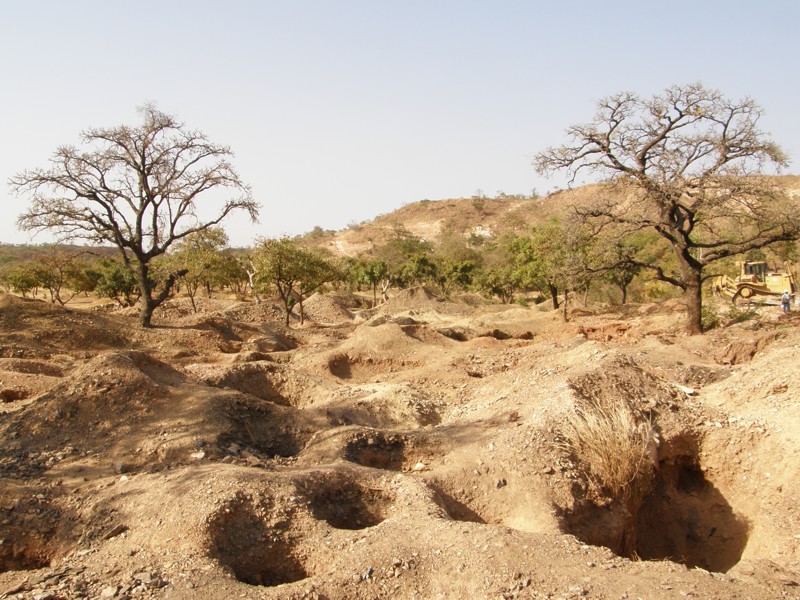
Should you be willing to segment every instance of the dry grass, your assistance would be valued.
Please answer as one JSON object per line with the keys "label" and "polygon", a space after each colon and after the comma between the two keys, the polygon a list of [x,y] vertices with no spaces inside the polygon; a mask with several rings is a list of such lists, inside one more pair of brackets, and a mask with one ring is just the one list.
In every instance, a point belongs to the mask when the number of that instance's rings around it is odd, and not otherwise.
{"label": "dry grass", "polygon": [[658,438],[651,421],[637,415],[625,400],[616,400],[611,403],[588,403],[574,408],[568,415],[561,431],[565,446],[584,467],[590,480],[599,491],[624,501],[629,497],[634,483],[642,477],[651,475],[653,469]]}

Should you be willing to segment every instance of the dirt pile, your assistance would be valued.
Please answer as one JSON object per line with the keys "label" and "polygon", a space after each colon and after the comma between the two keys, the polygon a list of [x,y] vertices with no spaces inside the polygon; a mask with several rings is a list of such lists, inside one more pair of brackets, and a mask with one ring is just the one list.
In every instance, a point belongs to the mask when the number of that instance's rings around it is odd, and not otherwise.
{"label": "dirt pile", "polygon": [[[187,300],[173,300],[150,331],[136,329],[134,314],[69,310],[7,297],[0,300],[0,380],[0,598],[450,598],[800,597],[800,546],[796,505],[800,482],[794,459],[800,422],[797,318],[773,315],[694,338],[681,336],[674,306],[576,313],[568,324],[546,309],[445,302],[415,289],[378,308],[360,310],[352,297],[318,296],[306,306],[307,326],[287,330],[267,305],[200,300],[196,314]],[[568,424],[577,415],[608,425],[604,417],[621,408],[629,424],[610,429],[617,442],[644,430],[634,474],[616,483],[602,461],[621,461],[619,450],[592,459],[571,439]]]}

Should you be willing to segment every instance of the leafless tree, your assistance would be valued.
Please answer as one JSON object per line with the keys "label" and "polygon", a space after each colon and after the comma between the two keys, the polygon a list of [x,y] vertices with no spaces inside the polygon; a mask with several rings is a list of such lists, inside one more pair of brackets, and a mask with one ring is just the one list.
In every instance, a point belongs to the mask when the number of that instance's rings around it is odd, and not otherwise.
{"label": "leafless tree", "polygon": [[[149,327],[153,311],[165,300],[180,273],[170,273],[163,282],[155,282],[150,269],[152,259],[163,254],[177,240],[216,225],[234,210],[245,210],[255,222],[259,206],[253,199],[249,186],[245,185],[229,161],[232,154],[230,148],[211,143],[202,132],[189,130],[174,117],[148,105],[139,109],[144,121],[137,127],[92,128],[82,133],[83,149],[66,145],[57,149],[48,168],[25,171],[11,178],[10,185],[19,195],[30,195],[30,206],[17,219],[18,226],[24,230],[52,230],[61,241],[81,239],[97,243],[110,243],[118,248],[126,265],[134,270],[141,291],[140,320],[142,326]],[[200,196],[211,202],[210,215],[197,209]]]}
{"label": "leafless tree", "polygon": [[701,333],[702,283],[707,276],[706,267],[716,261],[785,240],[798,239],[800,230],[797,208],[772,178],[765,177],[767,169],[784,167],[788,162],[783,150],[758,128],[762,110],[751,98],[731,102],[719,92],[697,84],[670,87],[662,93],[646,100],[632,93],[620,93],[600,101],[593,122],[567,128],[571,144],[549,148],[535,156],[534,165],[541,174],[565,169],[574,181],[581,172],[596,173],[605,179],[609,193],[591,205],[577,208],[578,217],[598,230],[612,225],[625,232],[652,229],[673,247],[678,267],[670,271],[658,264],[642,264],[654,272],[656,278],[681,288],[688,306],[687,331],[692,334]]}

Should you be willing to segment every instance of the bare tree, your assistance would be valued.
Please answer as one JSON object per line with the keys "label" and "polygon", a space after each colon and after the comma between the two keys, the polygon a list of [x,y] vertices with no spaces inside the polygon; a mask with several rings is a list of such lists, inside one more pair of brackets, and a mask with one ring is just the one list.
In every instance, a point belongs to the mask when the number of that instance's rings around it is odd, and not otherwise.
{"label": "bare tree", "polygon": [[[234,210],[245,210],[255,222],[259,206],[252,198],[249,186],[245,185],[229,161],[231,148],[211,143],[202,132],[189,130],[172,116],[148,105],[140,108],[144,123],[137,127],[92,128],[81,134],[85,150],[70,146],[58,147],[48,168],[25,171],[11,178],[10,185],[17,193],[31,195],[30,207],[17,218],[18,226],[24,230],[52,230],[60,240],[82,239],[98,243],[111,243],[120,250],[125,264],[135,272],[141,293],[140,320],[142,326],[149,327],[153,311],[166,299],[180,273],[172,273],[162,282],[156,283],[150,272],[150,260],[165,253],[175,241],[218,224]],[[200,196],[213,198],[220,203],[208,217],[200,216],[197,205]]]}
{"label": "bare tree", "polygon": [[788,163],[784,152],[757,126],[763,110],[750,98],[731,102],[719,92],[697,84],[674,86],[647,100],[632,93],[621,93],[601,100],[592,123],[572,126],[566,131],[573,143],[546,150],[535,157],[534,165],[541,174],[564,169],[575,179],[580,172],[595,172],[609,179],[606,184],[610,193],[591,206],[578,208],[578,217],[599,229],[611,225],[621,228],[619,235],[636,230],[652,229],[672,246],[678,262],[674,273],[657,264],[641,265],[652,270],[657,278],[682,289],[688,305],[687,331],[692,334],[701,333],[702,284],[707,266],[718,260],[786,240],[797,239],[800,231],[797,209],[772,179],[763,176],[768,167],[780,168]]}

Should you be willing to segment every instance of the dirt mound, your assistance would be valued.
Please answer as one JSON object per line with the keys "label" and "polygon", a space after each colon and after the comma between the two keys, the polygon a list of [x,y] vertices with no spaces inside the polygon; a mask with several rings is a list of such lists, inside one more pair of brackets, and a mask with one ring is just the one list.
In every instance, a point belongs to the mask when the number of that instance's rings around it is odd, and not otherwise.
{"label": "dirt mound", "polygon": [[406,309],[419,309],[427,306],[431,304],[443,301],[432,292],[423,286],[414,287],[402,290],[393,295],[383,307],[389,311],[396,312]]}
{"label": "dirt mound", "polygon": [[315,404],[315,410],[324,414],[331,424],[342,425],[359,425],[370,427],[415,428],[441,423],[441,414],[446,408],[445,402],[425,388],[403,384],[380,383],[359,386],[355,385],[344,389],[340,388]]}
{"label": "dirt mound", "polygon": [[68,354],[84,354],[104,349],[125,347],[131,342],[124,332],[128,327],[116,321],[113,317],[73,310],[36,300],[27,300],[4,294],[0,299],[0,357],[11,358],[37,358],[48,359],[54,356]]}
{"label": "dirt mound", "polygon": [[330,395],[332,386],[285,365],[266,360],[260,360],[241,364],[225,365],[190,364],[185,367],[187,372],[201,380],[204,384],[224,389],[233,389],[273,403],[288,406],[303,406],[311,404],[320,396],[326,397]]}
{"label": "dirt mound", "polygon": [[[354,317],[353,297],[317,295],[306,301],[310,327],[286,329],[269,306],[201,299],[196,314],[184,299],[169,302],[154,329],[137,329],[134,315],[66,310],[42,303],[5,300],[0,321],[2,401],[0,416],[0,595],[21,600],[36,597],[266,598],[559,597],[796,597],[800,557],[795,499],[800,490],[797,394],[800,338],[787,319],[721,328],[704,337],[684,338],[675,327],[675,306],[585,309],[566,323],[547,307],[497,306],[441,301],[419,287]],[[591,457],[572,435],[569,424],[611,426],[609,437],[592,434],[612,451]],[[631,455],[634,470],[600,469]],[[605,473],[629,473],[616,482]]]}
{"label": "dirt mound", "polygon": [[715,354],[715,360],[719,363],[725,365],[735,365],[749,362],[757,354],[780,338],[785,336],[784,332],[749,332],[749,335],[740,335],[734,340],[728,343]]}
{"label": "dirt mound", "polygon": [[354,295],[330,294],[322,294],[316,293],[304,301],[304,312],[305,318],[319,324],[328,325],[333,325],[350,322],[354,319],[353,311],[365,308],[363,299]]}
{"label": "dirt mound", "polygon": [[220,314],[224,317],[243,323],[263,323],[282,319],[282,313],[280,307],[271,303],[265,302],[258,303],[250,302],[235,302],[220,310]]}

